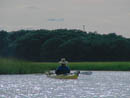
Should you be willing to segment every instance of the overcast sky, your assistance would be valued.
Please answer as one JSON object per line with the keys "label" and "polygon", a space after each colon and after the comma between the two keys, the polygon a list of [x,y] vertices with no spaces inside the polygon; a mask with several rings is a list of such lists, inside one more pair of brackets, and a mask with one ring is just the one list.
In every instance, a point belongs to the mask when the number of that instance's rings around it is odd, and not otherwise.
{"label": "overcast sky", "polygon": [[83,25],[85,25],[86,32],[87,31],[98,31],[98,32],[103,34],[103,33],[107,34],[108,33],[115,32],[119,35],[122,35],[130,38],[130,0],[0,0],[0,29],[10,31],[24,29],[58,29],[62,28],[75,29],[83,29]]}

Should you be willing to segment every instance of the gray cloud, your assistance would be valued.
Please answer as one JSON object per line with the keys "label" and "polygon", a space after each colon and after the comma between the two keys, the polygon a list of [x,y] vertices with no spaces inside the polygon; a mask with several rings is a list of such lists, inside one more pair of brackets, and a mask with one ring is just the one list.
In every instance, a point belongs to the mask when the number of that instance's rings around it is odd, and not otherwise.
{"label": "gray cloud", "polygon": [[10,31],[11,30],[17,30],[17,29],[30,27],[35,29],[37,28],[56,29],[61,28],[78,29],[82,29],[82,25],[86,25],[86,30],[89,31],[97,31],[100,33],[104,33],[117,32],[117,34],[120,34],[126,37],[130,37],[130,8],[129,3],[130,5],[130,0],[10,0],[0,0],[0,27],[1,27],[6,30]]}
{"label": "gray cloud", "polygon": [[39,10],[40,8],[36,6],[27,6],[24,8],[35,10]]}

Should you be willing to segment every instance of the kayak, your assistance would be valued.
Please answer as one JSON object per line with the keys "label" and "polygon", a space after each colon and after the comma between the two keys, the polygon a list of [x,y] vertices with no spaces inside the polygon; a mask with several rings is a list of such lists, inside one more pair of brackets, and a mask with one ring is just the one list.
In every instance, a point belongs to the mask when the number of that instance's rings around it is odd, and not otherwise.
{"label": "kayak", "polygon": [[47,77],[51,78],[60,79],[77,79],[79,75],[79,72],[77,72],[66,74],[57,75],[54,73],[48,73],[50,72],[46,73]]}

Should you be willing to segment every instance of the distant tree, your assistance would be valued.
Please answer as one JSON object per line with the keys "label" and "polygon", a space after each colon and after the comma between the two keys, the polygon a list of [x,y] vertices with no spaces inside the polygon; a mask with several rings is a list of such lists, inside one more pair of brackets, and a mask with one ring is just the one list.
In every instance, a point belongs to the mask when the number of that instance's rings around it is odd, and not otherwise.
{"label": "distant tree", "polygon": [[51,59],[60,58],[62,55],[60,51],[62,51],[60,49],[60,45],[62,45],[64,41],[63,39],[59,38],[52,38],[47,40],[46,39],[45,43],[42,44],[41,53],[41,55],[43,58],[44,59],[48,58],[46,59],[50,58]]}
{"label": "distant tree", "polygon": [[0,56],[5,56],[7,51],[8,43],[8,33],[5,31],[0,31]]}
{"label": "distant tree", "polygon": [[47,37],[47,33],[46,32],[45,33],[43,29],[42,33],[39,29],[38,31],[31,31],[26,34],[24,34],[15,40],[10,44],[10,46],[12,49],[12,54],[13,52],[12,56],[13,55],[20,58],[31,59],[37,59],[35,58],[40,57],[40,51],[42,43],[48,39]]}
{"label": "distant tree", "polygon": [[116,35],[116,33],[104,34],[103,35],[99,34],[95,31],[96,32],[89,32],[87,33],[80,30],[72,29],[74,30],[63,29],[49,30],[45,30],[42,29],[38,30],[23,30],[8,32],[4,31],[0,31],[0,56],[13,56],[17,58],[20,58],[28,60],[39,61],[55,61],[60,58],[65,57],[71,61],[95,61],[99,60],[102,61],[111,60],[109,61],[118,60],[130,60],[130,38],[125,38],[119,35]]}
{"label": "distant tree", "polygon": [[74,38],[69,40],[65,42],[61,45],[60,44],[61,54],[62,56],[67,58],[71,60],[79,60],[79,61],[83,59],[85,59],[85,58],[87,54],[86,53],[87,45],[84,38],[80,37],[78,38]]}

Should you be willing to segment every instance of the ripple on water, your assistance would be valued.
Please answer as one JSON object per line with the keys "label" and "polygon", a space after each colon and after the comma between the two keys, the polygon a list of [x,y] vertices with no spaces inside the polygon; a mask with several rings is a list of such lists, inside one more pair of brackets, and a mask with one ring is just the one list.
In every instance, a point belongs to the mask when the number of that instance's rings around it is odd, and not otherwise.
{"label": "ripple on water", "polygon": [[76,80],[64,80],[47,78],[45,75],[1,75],[0,78],[0,98],[130,98],[130,84],[129,86],[130,80],[130,72],[102,72],[94,71],[92,75],[80,75],[78,79]]}

